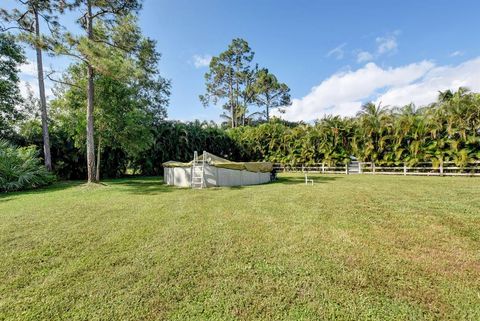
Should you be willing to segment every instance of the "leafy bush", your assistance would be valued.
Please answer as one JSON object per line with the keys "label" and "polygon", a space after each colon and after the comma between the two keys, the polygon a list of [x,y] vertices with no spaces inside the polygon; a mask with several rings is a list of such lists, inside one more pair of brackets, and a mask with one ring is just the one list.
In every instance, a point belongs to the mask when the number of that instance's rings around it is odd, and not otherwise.
{"label": "leafy bush", "polygon": [[54,176],[49,173],[43,165],[39,156],[38,150],[34,147],[17,147],[4,140],[0,140],[0,192],[7,192],[40,187],[49,184],[54,181]]}

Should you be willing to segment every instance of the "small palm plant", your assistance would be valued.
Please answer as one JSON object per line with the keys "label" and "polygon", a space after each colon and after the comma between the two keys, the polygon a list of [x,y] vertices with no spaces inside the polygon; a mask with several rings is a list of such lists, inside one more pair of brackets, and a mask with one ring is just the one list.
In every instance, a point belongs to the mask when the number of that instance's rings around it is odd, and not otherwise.
{"label": "small palm plant", "polygon": [[14,146],[4,140],[0,140],[0,192],[7,192],[35,188],[49,184],[54,181],[54,176],[48,172],[42,163],[39,157],[37,148],[31,147],[20,147]]}

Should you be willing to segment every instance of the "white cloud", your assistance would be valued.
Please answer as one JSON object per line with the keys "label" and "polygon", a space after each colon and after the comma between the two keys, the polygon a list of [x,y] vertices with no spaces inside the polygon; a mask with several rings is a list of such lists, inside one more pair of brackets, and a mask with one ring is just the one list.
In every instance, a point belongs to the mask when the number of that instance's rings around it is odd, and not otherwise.
{"label": "white cloud", "polygon": [[450,57],[454,57],[463,56],[464,53],[461,51],[457,51],[459,50],[452,52],[450,55]]}
{"label": "white cloud", "polygon": [[421,81],[416,82],[403,86],[390,88],[376,100],[388,105],[404,105],[412,102],[418,105],[424,105],[433,102],[437,97],[439,91],[443,91],[449,89],[455,90],[462,86],[467,87],[475,91],[480,91],[480,79],[478,75],[480,72],[480,57],[467,61],[456,66],[437,66],[428,71],[422,78]]}
{"label": "white cloud", "polygon": [[21,65],[20,67],[20,71],[23,75],[28,76],[37,77],[37,71],[36,64],[33,62],[29,60],[28,59],[26,63]]}
{"label": "white cloud", "polygon": [[315,87],[305,97],[293,100],[292,106],[287,109],[285,114],[277,115],[287,120],[298,121],[302,120],[309,121],[317,119],[326,114],[349,116],[355,115],[360,109],[362,103],[372,100],[380,102],[384,105],[399,106],[412,102],[418,105],[428,104],[436,99],[439,90],[456,89],[460,86],[466,86],[476,91],[480,90],[480,57],[455,66],[436,66],[433,62],[424,61],[394,68],[382,68],[373,63],[369,63],[354,71],[342,72],[334,74]]}
{"label": "white cloud", "polygon": [[326,56],[329,57],[333,56],[335,59],[339,60],[343,58],[344,56],[344,51],[343,49],[346,45],[346,43],[344,43],[334,48],[328,52]]}
{"label": "white cloud", "polygon": [[364,51],[360,51],[357,55],[357,62],[360,63],[361,63],[373,60],[374,57],[373,56],[370,52]]}
{"label": "white cloud", "polygon": [[210,55],[194,55],[193,58],[193,63],[196,68],[208,67],[212,58]]}
{"label": "white cloud", "polygon": [[378,46],[377,49],[378,54],[384,54],[392,52],[395,52],[398,46],[398,45],[395,34],[391,34],[384,37],[378,37],[376,38],[376,42]]}
{"label": "white cloud", "polygon": [[401,30],[396,30],[396,31],[389,33],[386,35],[381,37],[377,37],[375,40],[377,46],[375,51],[371,52],[363,50],[358,50],[354,51],[357,57],[357,63],[363,63],[367,62],[372,61],[376,58],[388,53],[392,54],[396,52],[398,47],[398,43],[396,37],[401,34]]}
{"label": "white cloud", "polygon": [[[39,97],[38,80],[37,76],[38,78],[36,63],[29,59],[28,59],[26,63],[20,66],[20,78],[21,78],[19,86],[22,96],[26,98],[28,96],[28,92],[27,87],[29,86],[35,97]],[[52,84],[48,79],[44,79],[45,83],[45,88],[47,99],[52,96]]]}
{"label": "white cloud", "polygon": [[[20,75],[19,73],[20,81],[19,86],[21,94],[25,97],[27,97],[27,83],[29,84],[32,91],[35,97],[39,97],[38,81],[38,77],[35,58],[33,57],[28,57],[26,63],[20,66]],[[44,77],[45,91],[47,100],[53,98],[53,88],[54,84],[46,77]],[[61,59],[60,57],[51,58],[45,55],[44,60],[44,75],[47,74],[49,69],[53,69],[53,67],[47,68],[45,63],[52,59],[57,63],[57,69],[61,73],[60,67],[62,66]]]}
{"label": "white cloud", "polygon": [[[33,81],[21,79],[19,85],[20,92],[24,98],[28,98],[28,91],[27,87],[30,87],[30,89],[33,93],[35,97],[39,98],[39,92],[38,83],[36,79],[32,80]],[[51,99],[53,96],[53,90],[52,86],[50,82],[46,81],[45,84],[45,92],[47,100]]]}
{"label": "white cloud", "polygon": [[30,90],[35,94],[33,95],[38,96],[38,87],[35,82],[33,85],[31,82],[23,80],[20,80],[19,86],[20,92],[22,95],[22,96],[26,98],[28,95],[28,89],[26,88],[30,87]]}

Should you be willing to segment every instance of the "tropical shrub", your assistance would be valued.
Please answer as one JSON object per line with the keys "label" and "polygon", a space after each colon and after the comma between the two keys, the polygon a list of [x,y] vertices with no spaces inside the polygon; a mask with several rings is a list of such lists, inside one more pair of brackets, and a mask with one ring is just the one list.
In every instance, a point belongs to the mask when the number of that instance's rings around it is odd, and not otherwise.
{"label": "tropical shrub", "polygon": [[129,166],[137,173],[144,175],[161,175],[163,172],[162,163],[166,161],[173,160],[188,162],[192,160],[194,151],[200,152],[204,150],[217,155],[231,159],[239,160],[241,156],[237,142],[222,129],[214,123],[203,122],[197,121],[191,122],[163,121],[153,127],[152,131],[155,138],[153,145],[130,162]]}
{"label": "tropical shrub", "polygon": [[34,146],[26,147],[18,147],[11,144],[4,140],[0,140],[0,192],[7,192],[35,188],[49,184],[54,181],[54,176],[47,171],[39,157],[38,151]]}

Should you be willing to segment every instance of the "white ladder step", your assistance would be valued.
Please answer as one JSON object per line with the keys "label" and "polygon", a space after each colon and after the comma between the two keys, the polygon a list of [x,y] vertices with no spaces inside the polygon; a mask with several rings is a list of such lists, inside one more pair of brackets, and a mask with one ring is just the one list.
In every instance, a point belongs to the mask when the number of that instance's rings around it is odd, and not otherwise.
{"label": "white ladder step", "polygon": [[204,187],[204,173],[205,157],[205,153],[204,151],[204,156],[202,160],[198,160],[198,154],[195,150],[194,154],[194,158],[192,166],[191,179],[191,188],[200,189]]}

